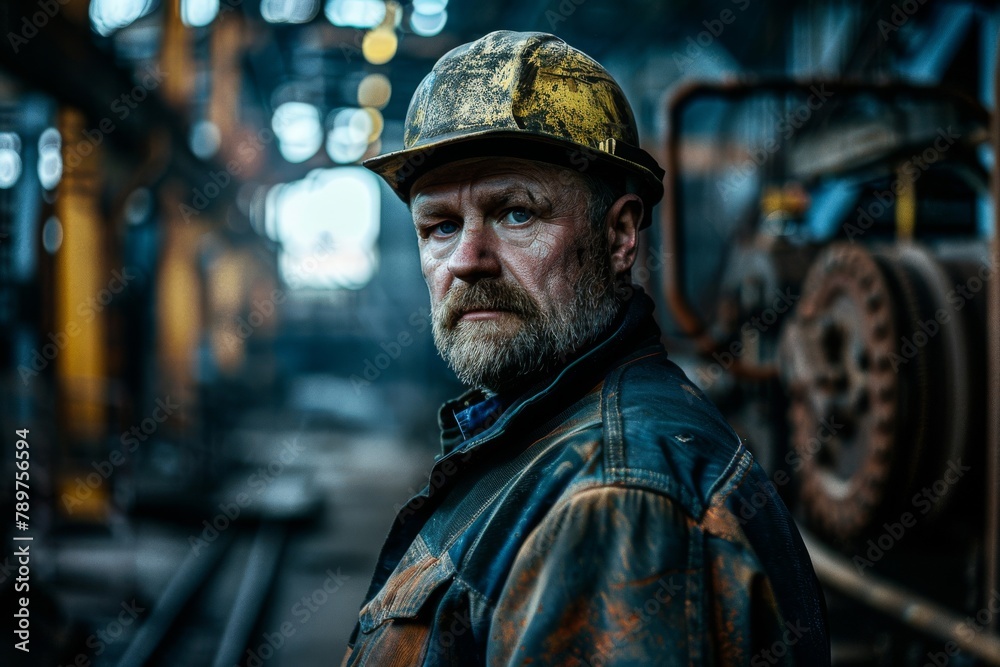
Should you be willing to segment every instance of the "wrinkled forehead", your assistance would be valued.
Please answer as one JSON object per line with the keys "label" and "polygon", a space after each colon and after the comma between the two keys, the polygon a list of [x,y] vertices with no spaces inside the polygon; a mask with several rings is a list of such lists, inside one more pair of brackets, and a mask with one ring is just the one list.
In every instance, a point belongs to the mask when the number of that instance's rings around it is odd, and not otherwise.
{"label": "wrinkled forehead", "polygon": [[583,190],[586,186],[583,177],[571,170],[546,163],[526,159],[502,157],[482,157],[451,162],[431,170],[417,179],[411,190],[411,209],[418,207],[421,201],[440,198],[461,190],[481,191],[508,190],[522,190],[537,196],[551,198],[575,194],[574,190]]}

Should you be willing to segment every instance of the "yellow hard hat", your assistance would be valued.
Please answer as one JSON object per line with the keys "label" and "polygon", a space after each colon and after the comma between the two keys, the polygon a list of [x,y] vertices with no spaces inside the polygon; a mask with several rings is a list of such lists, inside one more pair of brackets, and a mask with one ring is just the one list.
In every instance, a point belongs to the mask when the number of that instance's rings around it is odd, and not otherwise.
{"label": "yellow hard hat", "polygon": [[363,164],[381,176],[404,202],[409,202],[409,190],[416,179],[431,169],[453,161],[474,157],[501,156],[538,160],[623,182],[627,190],[642,197],[646,211],[642,226],[648,226],[652,207],[663,197],[663,171],[652,156],[640,148],[634,115],[619,85],[599,63],[554,35],[536,32],[497,31],[445,53],[419,85],[409,105],[405,123],[404,149],[367,159]]}

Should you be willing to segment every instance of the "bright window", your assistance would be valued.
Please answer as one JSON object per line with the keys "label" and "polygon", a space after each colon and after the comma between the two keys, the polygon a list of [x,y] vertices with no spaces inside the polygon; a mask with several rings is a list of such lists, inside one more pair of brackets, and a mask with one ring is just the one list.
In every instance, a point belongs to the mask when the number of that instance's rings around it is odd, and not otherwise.
{"label": "bright window", "polygon": [[266,208],[266,228],[268,235],[283,244],[278,265],[285,281],[293,289],[359,289],[370,281],[378,265],[377,246],[380,218],[380,190],[375,176],[361,167],[342,167],[314,171],[301,181],[275,186],[268,194]]}

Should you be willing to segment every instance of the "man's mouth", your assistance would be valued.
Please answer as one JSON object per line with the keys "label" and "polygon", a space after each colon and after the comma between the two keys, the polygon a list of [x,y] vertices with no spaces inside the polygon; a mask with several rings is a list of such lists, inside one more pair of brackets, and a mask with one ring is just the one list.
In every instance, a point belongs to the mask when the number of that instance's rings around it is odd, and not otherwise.
{"label": "man's mouth", "polygon": [[462,312],[458,319],[460,321],[473,321],[497,319],[506,315],[513,315],[514,313],[508,310],[491,308],[486,308],[482,309],[471,309]]}

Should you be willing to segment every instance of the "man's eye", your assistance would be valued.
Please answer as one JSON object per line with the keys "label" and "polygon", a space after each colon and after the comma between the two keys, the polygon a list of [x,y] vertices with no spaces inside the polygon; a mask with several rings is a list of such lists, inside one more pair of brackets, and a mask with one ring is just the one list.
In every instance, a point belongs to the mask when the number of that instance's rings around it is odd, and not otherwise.
{"label": "man's eye", "polygon": [[436,235],[440,235],[447,236],[455,233],[459,230],[457,223],[445,221],[438,224],[431,228],[431,232]]}
{"label": "man's eye", "polygon": [[529,210],[522,208],[513,208],[506,212],[502,219],[509,221],[515,224],[523,224],[531,220],[533,216]]}

